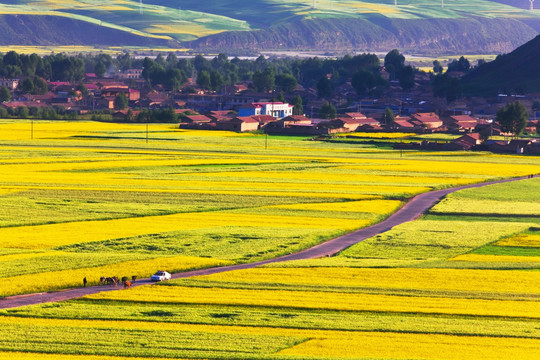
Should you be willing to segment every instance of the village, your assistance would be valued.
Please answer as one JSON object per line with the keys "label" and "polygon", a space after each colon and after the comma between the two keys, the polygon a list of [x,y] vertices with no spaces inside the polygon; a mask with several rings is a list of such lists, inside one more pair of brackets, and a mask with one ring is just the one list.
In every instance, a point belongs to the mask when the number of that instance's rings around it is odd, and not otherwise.
{"label": "village", "polygon": [[[180,128],[242,132],[261,132],[274,135],[291,135],[327,138],[337,134],[360,132],[390,132],[424,134],[429,133],[446,133],[463,135],[452,141],[395,144],[400,149],[418,148],[432,150],[470,150],[479,149],[502,153],[540,154],[540,140],[532,138],[511,138],[511,134],[504,133],[495,119],[497,110],[511,102],[518,101],[525,106],[532,115],[524,131],[527,135],[536,133],[538,125],[536,118],[540,98],[540,94],[516,95],[500,94],[495,98],[469,98],[461,97],[450,102],[443,98],[434,96],[432,82],[428,73],[416,71],[413,86],[405,91],[382,67],[380,73],[390,84],[380,96],[359,96],[349,80],[334,89],[330,97],[322,98],[316,87],[304,87],[298,84],[285,95],[272,90],[258,92],[249,81],[222,86],[219,90],[208,90],[198,84],[196,79],[190,78],[178,89],[169,92],[160,85],[150,87],[144,78],[142,68],[129,69],[101,76],[87,72],[81,82],[55,81],[46,82],[47,90],[44,94],[31,94],[20,91],[25,80],[0,78],[0,86],[10,90],[9,101],[3,101],[0,105],[3,114],[16,118],[26,118],[45,114],[52,109],[54,114],[64,114],[64,118],[74,119],[90,117],[94,120],[122,122],[159,122],[160,118],[150,118],[153,111],[166,114],[161,121],[178,123]],[[320,112],[326,106],[335,109],[335,113]],[[505,140],[492,140],[493,136],[507,136]],[[300,100],[300,106],[291,104],[295,97]],[[452,74],[458,77],[463,74]]]}

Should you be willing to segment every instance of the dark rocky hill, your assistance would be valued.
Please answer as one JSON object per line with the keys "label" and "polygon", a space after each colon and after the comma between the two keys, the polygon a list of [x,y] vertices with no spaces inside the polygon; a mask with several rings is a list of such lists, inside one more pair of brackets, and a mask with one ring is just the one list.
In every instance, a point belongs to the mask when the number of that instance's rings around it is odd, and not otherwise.
{"label": "dark rocky hill", "polygon": [[222,49],[290,49],[305,50],[312,49],[334,51],[332,50],[354,49],[358,51],[387,51],[392,48],[419,53],[437,54],[458,53],[505,53],[530,40],[538,34],[536,27],[540,28],[540,21],[533,21],[529,24],[513,19],[464,18],[460,19],[425,19],[417,20],[395,19],[375,15],[370,19],[306,19],[275,26],[262,30],[235,32],[227,32],[203,38],[184,44],[195,49],[215,51]]}
{"label": "dark rocky hill", "polygon": [[500,92],[505,93],[523,93],[540,92],[540,36],[537,37],[513,51],[507,54],[499,56],[494,61],[484,64],[465,76],[462,80],[465,93],[468,95],[482,95],[493,96]]}

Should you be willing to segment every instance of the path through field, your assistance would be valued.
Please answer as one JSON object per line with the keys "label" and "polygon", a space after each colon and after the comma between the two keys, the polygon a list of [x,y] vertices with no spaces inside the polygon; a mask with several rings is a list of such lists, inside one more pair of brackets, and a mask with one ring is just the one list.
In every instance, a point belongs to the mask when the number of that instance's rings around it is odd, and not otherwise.
{"label": "path through field", "polygon": [[[480,187],[495,184],[526,179],[526,177],[516,178],[494,181],[451,188],[429,192],[418,195],[409,201],[405,206],[382,222],[366,228],[361,229],[302,251],[272,259],[251,263],[204,269],[173,274],[172,279],[214,274],[229,271],[252,268],[266,264],[293,260],[310,259],[333,255],[359,242],[385,232],[396,226],[416,219],[429,209],[438,201],[445,196],[453,192],[464,189]],[[51,292],[30,294],[7,297],[0,300],[0,309],[12,308],[42,303],[55,302],[77,298],[87,295],[107,291],[117,290],[121,287],[102,285]],[[138,286],[151,284],[150,279],[139,279],[133,286]]]}

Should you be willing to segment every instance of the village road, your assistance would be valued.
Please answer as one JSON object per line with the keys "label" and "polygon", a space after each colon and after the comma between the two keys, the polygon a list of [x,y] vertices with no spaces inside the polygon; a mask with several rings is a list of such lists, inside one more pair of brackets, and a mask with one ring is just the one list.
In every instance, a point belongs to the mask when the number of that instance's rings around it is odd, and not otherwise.
{"label": "village road", "polygon": [[[428,192],[418,195],[412,199],[403,207],[385,220],[372,226],[358,230],[302,251],[272,259],[251,263],[204,269],[172,274],[173,279],[207,275],[229,271],[252,268],[267,264],[295,260],[318,258],[333,255],[359,242],[387,231],[398,225],[417,219],[443,197],[453,192],[464,189],[480,187],[494,184],[527,179],[527,177],[515,178],[469,185]],[[122,287],[102,285],[69,289],[61,291],[29,294],[8,297],[0,299],[0,309],[11,308],[43,303],[63,301],[101,292],[117,290]],[[148,285],[152,283],[149,279],[140,279],[132,286]]]}

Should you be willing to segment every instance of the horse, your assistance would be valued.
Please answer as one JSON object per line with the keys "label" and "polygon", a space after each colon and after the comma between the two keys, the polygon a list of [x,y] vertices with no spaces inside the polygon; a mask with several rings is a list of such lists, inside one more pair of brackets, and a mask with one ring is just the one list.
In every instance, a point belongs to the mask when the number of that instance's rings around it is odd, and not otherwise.
{"label": "horse", "polygon": [[118,278],[116,276],[114,277],[107,277],[105,281],[106,281],[107,285],[112,286],[117,286],[119,281],[118,282]]}
{"label": "horse", "polygon": [[106,284],[106,280],[107,278],[103,276],[101,276],[99,281],[100,283],[100,284],[104,285]]}
{"label": "horse", "polygon": [[130,282],[134,283],[135,283],[135,282],[137,278],[137,276],[132,276],[132,281]]}

